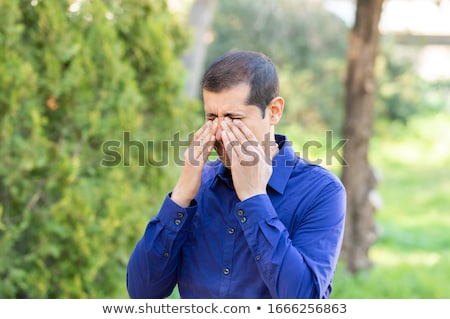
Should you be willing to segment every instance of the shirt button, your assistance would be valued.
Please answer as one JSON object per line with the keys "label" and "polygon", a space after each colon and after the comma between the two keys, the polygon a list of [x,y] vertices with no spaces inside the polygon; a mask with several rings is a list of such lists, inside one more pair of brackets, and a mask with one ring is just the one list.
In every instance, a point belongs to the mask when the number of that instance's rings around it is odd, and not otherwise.
{"label": "shirt button", "polygon": [[258,262],[261,258],[261,256],[259,255],[258,256],[257,254],[256,259]]}
{"label": "shirt button", "polygon": [[230,235],[234,234],[235,230],[234,228],[230,228],[229,227],[228,232]]}
{"label": "shirt button", "polygon": [[241,209],[239,209],[237,213],[240,217],[241,216],[243,215],[243,210]]}
{"label": "shirt button", "polygon": [[181,212],[178,212],[177,215],[178,218],[181,218],[185,215]]}
{"label": "shirt button", "polygon": [[181,220],[180,219],[176,219],[175,222],[176,225],[180,225],[181,224]]}
{"label": "shirt button", "polygon": [[242,216],[241,219],[241,223],[245,223],[247,220],[248,219],[244,216]]}
{"label": "shirt button", "polygon": [[228,275],[230,273],[230,269],[229,268],[225,268],[223,271],[224,275]]}
{"label": "shirt button", "polygon": [[164,257],[169,257],[169,253],[167,252],[165,252],[164,255]]}

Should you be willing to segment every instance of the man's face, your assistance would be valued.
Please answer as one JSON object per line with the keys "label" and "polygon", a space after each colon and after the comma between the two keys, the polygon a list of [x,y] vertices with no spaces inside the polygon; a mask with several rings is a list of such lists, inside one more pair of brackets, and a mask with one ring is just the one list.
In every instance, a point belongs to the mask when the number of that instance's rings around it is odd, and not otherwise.
{"label": "man's face", "polygon": [[225,147],[222,141],[222,128],[221,123],[226,118],[235,119],[239,119],[249,128],[260,143],[267,140],[268,136],[271,132],[271,127],[267,107],[265,116],[263,119],[260,109],[255,105],[247,105],[246,102],[249,96],[250,88],[248,84],[242,83],[230,89],[227,89],[217,93],[205,90],[203,90],[203,98],[206,120],[211,120],[218,119],[218,127],[216,133],[216,139],[215,148],[222,162],[226,167],[230,167],[230,161],[225,151]]}

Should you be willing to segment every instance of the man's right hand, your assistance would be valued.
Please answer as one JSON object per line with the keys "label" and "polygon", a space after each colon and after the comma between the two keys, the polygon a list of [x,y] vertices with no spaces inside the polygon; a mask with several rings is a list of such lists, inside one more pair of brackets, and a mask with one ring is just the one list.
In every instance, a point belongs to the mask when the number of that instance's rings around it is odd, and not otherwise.
{"label": "man's right hand", "polygon": [[172,192],[171,199],[180,206],[184,207],[188,207],[197,194],[201,183],[202,171],[203,168],[215,143],[215,134],[218,126],[216,118],[214,121],[208,120],[194,135],[194,137],[189,147],[184,154],[184,164],[182,168],[180,176]]}

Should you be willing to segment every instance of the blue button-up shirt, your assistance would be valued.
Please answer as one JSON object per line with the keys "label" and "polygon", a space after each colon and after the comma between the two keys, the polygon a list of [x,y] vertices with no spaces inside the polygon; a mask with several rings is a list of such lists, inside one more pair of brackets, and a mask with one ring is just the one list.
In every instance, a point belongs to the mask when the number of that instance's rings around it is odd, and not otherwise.
{"label": "blue button-up shirt", "polygon": [[234,190],[230,171],[217,160],[206,165],[203,172],[202,182],[198,195],[188,208],[181,207],[171,200],[169,193],[162,204],[159,212],[149,223],[142,238],[137,244],[130,258],[127,270],[127,288],[131,298],[165,298],[171,294],[177,284],[181,298],[328,298],[332,288],[332,281],[342,242],[345,214],[345,190],[339,179],[323,167],[310,164],[297,156],[284,136],[275,135],[281,151],[273,158],[273,173],[268,183],[267,194],[259,195],[240,201]]}

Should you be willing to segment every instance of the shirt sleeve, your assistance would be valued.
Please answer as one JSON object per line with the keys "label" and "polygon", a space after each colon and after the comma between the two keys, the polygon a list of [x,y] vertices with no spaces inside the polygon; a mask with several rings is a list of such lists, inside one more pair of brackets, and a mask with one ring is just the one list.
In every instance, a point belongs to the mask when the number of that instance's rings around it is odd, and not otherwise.
{"label": "shirt sleeve", "polygon": [[295,207],[292,208],[294,214],[298,213],[304,216],[294,231],[290,234],[279,218],[268,196],[264,194],[255,196],[237,204],[235,208],[235,214],[242,228],[250,249],[253,254],[261,276],[270,291],[273,298],[328,298],[331,288],[331,284],[338,258],[342,242],[344,223],[346,197],[344,188],[340,183],[332,182],[323,188],[315,198],[307,212],[297,212]]}
{"label": "shirt sleeve", "polygon": [[192,201],[190,207],[184,208],[176,204],[170,197],[171,194],[167,194],[158,214],[148,223],[144,235],[137,243],[128,262],[126,279],[128,292],[131,298],[166,298],[171,294],[176,284],[177,272],[177,266],[179,262],[181,246],[186,241],[192,218],[196,211],[197,205],[196,201]]}

